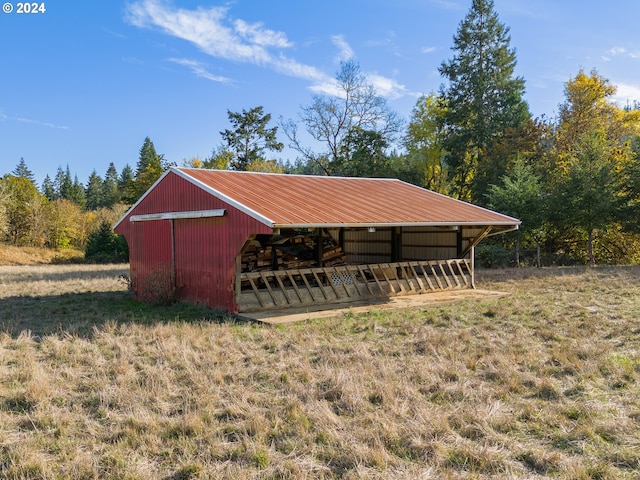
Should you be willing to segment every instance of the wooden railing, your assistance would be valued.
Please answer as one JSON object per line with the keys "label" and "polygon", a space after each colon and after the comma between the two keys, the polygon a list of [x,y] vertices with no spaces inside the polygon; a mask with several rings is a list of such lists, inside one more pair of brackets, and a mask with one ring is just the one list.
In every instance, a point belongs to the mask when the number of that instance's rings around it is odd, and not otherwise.
{"label": "wooden railing", "polygon": [[472,265],[468,259],[450,259],[434,261],[416,261],[363,265],[347,265],[317,268],[290,269],[270,271],[244,272],[239,274],[239,311],[243,312],[321,304],[352,302],[374,298],[416,294],[449,289],[474,288]]}

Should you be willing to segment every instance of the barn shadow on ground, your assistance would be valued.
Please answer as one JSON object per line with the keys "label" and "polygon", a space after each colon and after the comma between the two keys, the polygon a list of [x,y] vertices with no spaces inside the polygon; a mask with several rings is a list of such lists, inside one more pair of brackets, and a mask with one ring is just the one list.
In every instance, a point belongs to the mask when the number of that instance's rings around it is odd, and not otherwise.
{"label": "barn shadow on ground", "polygon": [[14,296],[0,299],[0,333],[6,333],[15,338],[24,332],[28,332],[35,337],[44,337],[51,334],[68,335],[90,338],[106,324],[127,324],[150,325],[161,323],[186,322],[237,323],[246,321],[222,311],[212,309],[202,305],[195,305],[184,303],[176,303],[169,305],[155,305],[135,300],[130,292],[124,291],[65,293],[58,295],[30,296]]}

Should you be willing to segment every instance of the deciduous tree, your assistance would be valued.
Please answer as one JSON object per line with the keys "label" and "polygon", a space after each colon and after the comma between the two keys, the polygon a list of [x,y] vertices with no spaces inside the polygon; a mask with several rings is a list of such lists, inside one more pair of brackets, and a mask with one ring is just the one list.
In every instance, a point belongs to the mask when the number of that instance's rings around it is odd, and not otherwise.
{"label": "deciduous tree", "polygon": [[352,61],[341,63],[341,68],[336,76],[335,94],[315,95],[310,105],[302,107],[299,117],[307,132],[314,140],[327,148],[322,152],[316,152],[310,147],[304,145],[298,135],[296,122],[290,120],[282,123],[284,131],[290,141],[290,146],[301,154],[307,162],[315,163],[320,171],[327,175],[334,175],[336,167],[344,168],[344,163],[350,160],[342,157],[346,137],[357,130],[373,132],[388,144],[392,143],[402,127],[402,122],[399,116],[388,106],[385,98],[379,95],[361,71],[359,65]]}
{"label": "deciduous tree", "polygon": [[15,245],[33,245],[31,214],[31,210],[38,197],[42,197],[42,195],[31,181],[26,178],[7,174],[0,181],[2,185],[1,189],[6,199],[4,203],[5,207],[5,225],[6,237],[9,242]]}
{"label": "deciduous tree", "polygon": [[421,186],[445,194],[449,193],[444,146],[445,131],[441,119],[445,116],[446,106],[443,97],[433,94],[419,98],[413,109],[404,142],[407,152],[408,161],[415,166],[421,173]]}

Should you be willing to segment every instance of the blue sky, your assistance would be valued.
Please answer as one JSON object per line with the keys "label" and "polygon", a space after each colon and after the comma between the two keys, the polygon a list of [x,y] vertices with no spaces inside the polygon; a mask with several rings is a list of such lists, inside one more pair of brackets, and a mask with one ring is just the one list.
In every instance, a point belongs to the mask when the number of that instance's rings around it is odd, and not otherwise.
{"label": "blue sky", "polygon": [[[58,167],[69,168],[84,184],[94,168],[102,177],[111,161],[119,171],[128,163],[134,168],[145,137],[149,136],[166,159],[181,165],[185,159],[208,156],[221,142],[220,131],[230,127],[227,112],[262,106],[274,118],[296,118],[301,106],[309,104],[313,94],[329,92],[341,60],[354,59],[394,110],[407,120],[419,95],[437,91],[443,80],[436,69],[443,61],[452,57],[452,39],[472,0],[340,0],[306,1],[108,0],[53,0],[44,2],[45,13],[18,14],[16,1],[11,13],[0,13],[0,175],[11,172],[23,157],[40,184],[46,173],[53,177]],[[640,3],[636,0],[493,0],[501,21],[510,27],[511,46],[516,49],[518,62],[516,73],[526,79],[526,99],[534,116],[554,117],[563,98],[564,84],[582,70],[596,70],[618,87],[618,102],[640,100],[640,38],[637,21],[640,16]]]}

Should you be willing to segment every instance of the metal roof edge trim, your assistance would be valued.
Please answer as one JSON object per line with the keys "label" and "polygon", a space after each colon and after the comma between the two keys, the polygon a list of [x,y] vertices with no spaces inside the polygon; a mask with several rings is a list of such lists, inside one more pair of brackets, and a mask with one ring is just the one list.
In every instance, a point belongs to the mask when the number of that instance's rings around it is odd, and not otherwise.
{"label": "metal roof edge trim", "polygon": [[113,226],[112,229],[114,230],[119,224],[123,222],[126,217],[138,206],[155,187],[159,183],[169,174],[173,167],[171,167],[163,173],[147,190],[125,213]]}
{"label": "metal roof edge trim", "polygon": [[[254,172],[252,171],[233,171],[234,175],[258,175],[273,176],[296,177],[313,177],[337,179],[380,181],[393,181],[407,183],[399,179],[391,177],[359,177],[339,176],[323,175],[309,174],[287,173],[262,172],[258,171]],[[181,167],[170,167],[182,170],[197,170],[204,171],[213,170],[206,168]],[[227,169],[222,171],[228,171]],[[220,170],[218,169],[212,169],[215,170]]]}
{"label": "metal roof edge trim", "polygon": [[171,167],[170,170],[194,185],[202,189],[210,194],[234,207],[258,221],[270,227],[275,225],[274,221],[262,215],[243,204],[225,195],[208,185],[192,177],[186,172],[179,168],[175,167]]}
{"label": "metal roof edge trim", "polygon": [[451,226],[462,227],[487,226],[514,227],[516,230],[522,221],[514,219],[514,222],[410,222],[388,223],[333,223],[311,224],[273,224],[273,228],[363,228],[367,228],[372,227],[376,228],[395,227],[417,227],[421,226],[442,227],[453,227]]}

